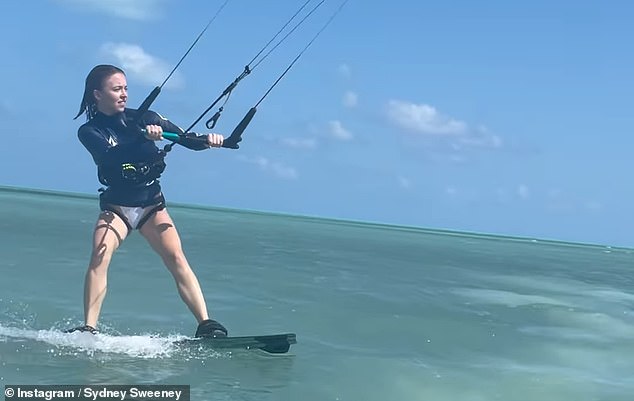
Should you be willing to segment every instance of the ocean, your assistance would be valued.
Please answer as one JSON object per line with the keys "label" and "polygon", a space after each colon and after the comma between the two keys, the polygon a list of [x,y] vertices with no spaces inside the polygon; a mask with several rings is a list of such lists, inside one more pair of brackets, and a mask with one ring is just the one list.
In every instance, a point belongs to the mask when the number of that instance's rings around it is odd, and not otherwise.
{"label": "ocean", "polygon": [[0,191],[0,381],[1,385],[190,385],[191,400],[422,401],[599,401],[634,401],[634,256],[631,249],[435,230],[167,203],[181,236],[185,252],[201,283],[211,315],[225,325],[233,336],[295,332],[298,340],[288,354],[272,355],[259,351],[221,350],[176,347],[173,340],[193,336],[197,324],[178,294],[170,274],[137,231],[131,234],[115,255],[109,270],[108,293],[102,309],[99,336],[63,334],[59,331],[83,323],[82,286],[98,209],[96,196],[2,187]]}

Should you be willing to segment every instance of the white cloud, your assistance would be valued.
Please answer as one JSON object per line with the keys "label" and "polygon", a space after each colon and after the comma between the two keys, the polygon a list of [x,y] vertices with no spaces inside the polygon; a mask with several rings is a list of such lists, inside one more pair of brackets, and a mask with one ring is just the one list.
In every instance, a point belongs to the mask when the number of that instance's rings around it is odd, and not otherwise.
{"label": "white cloud", "polygon": [[518,199],[525,200],[529,198],[531,194],[531,192],[528,186],[520,183],[517,187],[509,189],[500,187],[495,190],[495,196],[497,200],[502,203],[510,202]]}
{"label": "white cloud", "polygon": [[283,145],[293,148],[300,149],[314,149],[317,144],[315,138],[283,138],[281,141]]}
{"label": "white cloud", "polygon": [[[132,75],[136,79],[148,84],[155,86],[163,82],[168,75],[172,68],[169,64],[145,52],[140,46],[126,43],[109,43],[102,44],[101,51],[106,57],[112,57],[116,60],[116,64],[122,68],[128,75]],[[182,76],[176,72],[166,84],[166,87],[178,87],[182,86],[183,82]]]}
{"label": "white cloud", "polygon": [[459,164],[467,162],[467,158],[464,157],[464,156],[457,154],[452,154],[447,157],[447,160],[452,163]]}
{"label": "white cloud", "polygon": [[402,128],[411,131],[424,134],[453,136],[466,134],[468,130],[467,124],[461,121],[450,118],[441,114],[433,107],[426,104],[417,104],[396,100],[389,100],[387,108],[388,116],[393,122]]}
{"label": "white cloud", "polygon": [[465,122],[443,114],[431,105],[425,104],[418,104],[397,100],[390,100],[387,104],[387,115],[390,121],[398,128],[418,134],[422,137],[432,137],[442,140],[454,154],[455,162],[464,162],[465,160],[461,152],[466,149],[480,148],[499,149],[503,147],[502,138],[491,133],[487,127],[481,125],[476,127],[471,126]]}
{"label": "white cloud", "polygon": [[351,75],[351,69],[348,65],[344,63],[339,66],[338,70],[341,75],[347,78],[349,78]]}
{"label": "white cloud", "polygon": [[352,108],[356,107],[358,103],[358,96],[355,92],[349,91],[348,91],[344,94],[343,99],[343,104],[345,107]]}
{"label": "white cloud", "polygon": [[550,211],[557,212],[573,213],[582,211],[599,212],[605,209],[605,205],[596,200],[590,199],[580,199],[572,194],[558,188],[547,191],[547,202],[546,206]]}
{"label": "white cloud", "polygon": [[457,141],[458,147],[465,146],[473,147],[494,148],[501,148],[503,144],[502,139],[498,136],[490,133],[486,127],[481,126],[477,128],[477,129],[465,136],[461,136]]}
{"label": "white cloud", "polygon": [[559,199],[563,196],[563,192],[561,189],[557,188],[553,189],[550,189],[547,194],[549,198],[554,199]]}
{"label": "white cloud", "polygon": [[399,186],[404,189],[408,189],[411,188],[412,184],[411,180],[409,178],[401,176],[398,176],[397,178]]}
{"label": "white cloud", "polygon": [[272,161],[268,158],[262,157],[249,158],[244,156],[240,156],[239,160],[258,166],[261,169],[272,173],[276,176],[280,178],[287,179],[297,179],[299,175],[294,167],[287,166],[280,162]]}
{"label": "white cloud", "polygon": [[137,20],[149,20],[156,19],[160,14],[158,11],[166,0],[57,0],[72,7],[77,7],[91,11],[109,14],[116,17]]}
{"label": "white cloud", "polygon": [[530,193],[529,189],[526,185],[522,184],[520,184],[517,189],[517,195],[522,199],[526,199],[529,197]]}
{"label": "white cloud", "polygon": [[336,138],[344,141],[351,140],[353,137],[352,133],[348,130],[344,128],[341,122],[337,120],[329,121],[330,134]]}

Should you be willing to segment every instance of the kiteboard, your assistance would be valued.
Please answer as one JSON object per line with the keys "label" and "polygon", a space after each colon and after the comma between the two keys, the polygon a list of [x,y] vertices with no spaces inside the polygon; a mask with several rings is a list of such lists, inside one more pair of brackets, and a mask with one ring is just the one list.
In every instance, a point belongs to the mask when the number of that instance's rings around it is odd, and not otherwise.
{"label": "kiteboard", "polygon": [[287,353],[292,345],[297,343],[296,334],[292,333],[281,334],[248,336],[209,337],[180,339],[175,341],[176,345],[190,346],[193,345],[207,346],[215,350],[238,349],[251,350],[258,349],[273,354],[278,354]]}

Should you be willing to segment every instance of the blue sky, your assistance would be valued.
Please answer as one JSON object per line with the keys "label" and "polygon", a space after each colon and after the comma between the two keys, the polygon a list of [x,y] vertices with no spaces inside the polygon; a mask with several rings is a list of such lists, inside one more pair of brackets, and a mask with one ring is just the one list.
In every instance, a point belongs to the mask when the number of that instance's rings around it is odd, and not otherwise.
{"label": "blue sky", "polygon": [[[598,2],[408,1],[389,2],[350,0],[335,20],[259,107],[239,150],[215,149],[197,153],[175,146],[162,181],[168,201],[486,233],[633,246],[634,192],[631,182],[634,114],[632,108],[634,57],[630,40],[634,35],[634,5],[625,1]],[[75,134],[83,120],[72,120],[79,107],[86,73],[96,64],[111,63],[124,67],[128,76],[130,107],[137,107],[156,84],[160,84],[223,1],[134,0],[51,0],[2,2],[2,57],[3,93],[0,104],[4,142],[0,152],[0,184],[94,194],[99,187],[94,164]],[[231,0],[154,102],[153,108],[182,127],[189,126],[222,91],[301,4],[302,0],[266,2]],[[216,129],[227,136],[341,2],[326,0],[316,13],[234,90]],[[193,131],[205,132],[204,120]]]}

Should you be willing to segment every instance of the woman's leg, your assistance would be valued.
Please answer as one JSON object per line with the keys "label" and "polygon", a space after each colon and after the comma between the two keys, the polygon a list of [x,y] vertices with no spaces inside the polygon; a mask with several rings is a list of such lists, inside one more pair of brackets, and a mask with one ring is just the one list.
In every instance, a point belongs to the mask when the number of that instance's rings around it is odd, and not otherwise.
{"label": "woman's leg", "polygon": [[140,229],[141,234],[145,237],[154,250],[160,255],[164,263],[176,281],[177,288],[180,296],[194,315],[198,323],[209,319],[208,313],[203,294],[196,276],[192,270],[183,252],[180,237],[173,222],[166,209],[162,209],[154,214],[144,223]]}
{"label": "woman's leg", "polygon": [[92,327],[96,327],[100,312],[101,306],[105,297],[107,286],[107,271],[113,254],[126,237],[128,232],[128,228],[122,219],[114,213],[105,211],[100,214],[96,224],[93,236],[93,247],[88,269],[85,276],[84,297],[84,306],[85,324]]}

